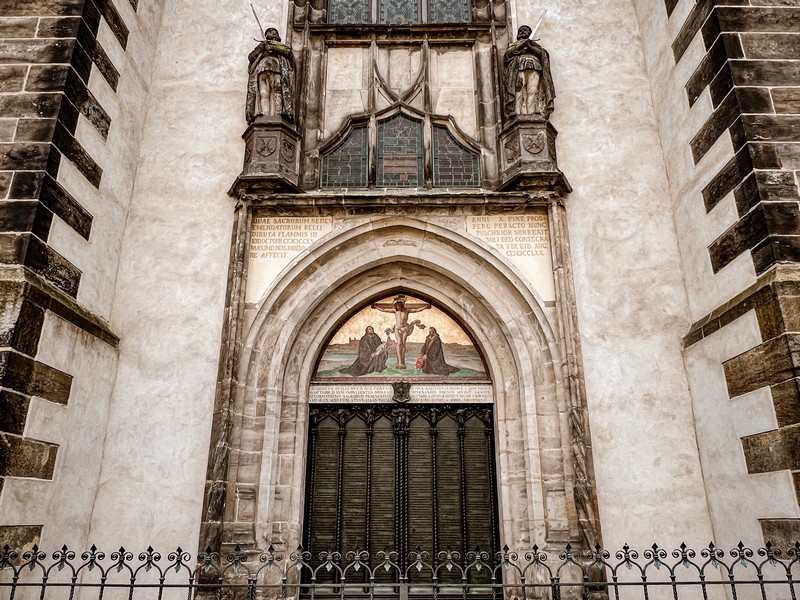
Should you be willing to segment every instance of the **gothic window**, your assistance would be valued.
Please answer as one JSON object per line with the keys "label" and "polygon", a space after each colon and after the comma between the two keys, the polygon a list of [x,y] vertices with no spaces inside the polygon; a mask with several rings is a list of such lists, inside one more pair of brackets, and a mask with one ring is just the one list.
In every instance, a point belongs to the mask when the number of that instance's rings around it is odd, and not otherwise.
{"label": "gothic window", "polygon": [[452,136],[444,126],[433,126],[433,173],[434,185],[443,187],[474,186],[479,185],[478,176],[478,157],[461,146]]}
{"label": "gothic window", "polygon": [[[378,121],[376,125],[360,125],[353,127],[344,142],[323,154],[321,163],[321,188],[367,187],[372,186],[392,188],[411,187],[480,187],[480,165],[478,153],[462,145],[444,125],[425,125],[422,121],[397,112],[391,117]],[[426,137],[425,128],[430,127],[432,146],[426,151],[423,141]],[[374,149],[369,147],[370,127],[376,127],[372,130],[376,141]],[[373,158],[374,172],[370,176],[368,167],[370,154]],[[426,163],[433,180],[425,182]]]}
{"label": "gothic window", "polygon": [[368,157],[367,126],[354,127],[344,142],[322,160],[322,187],[367,187],[367,161]]}
{"label": "gothic window", "polygon": [[423,183],[423,167],[422,124],[398,112],[398,114],[378,124],[377,165],[377,186],[382,187],[420,187]]}
{"label": "gothic window", "polygon": [[381,24],[405,24],[428,23],[436,24],[455,23],[466,23],[470,21],[469,0],[377,0],[377,20],[373,15],[372,0],[328,0],[328,22],[336,24],[363,24],[376,21]]}

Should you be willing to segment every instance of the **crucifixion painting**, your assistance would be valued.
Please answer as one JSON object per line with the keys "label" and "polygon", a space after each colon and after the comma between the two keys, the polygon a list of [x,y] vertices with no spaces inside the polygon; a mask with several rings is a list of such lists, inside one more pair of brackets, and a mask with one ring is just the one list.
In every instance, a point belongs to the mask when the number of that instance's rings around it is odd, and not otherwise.
{"label": "crucifixion painting", "polygon": [[486,380],[486,369],[480,354],[469,335],[454,319],[428,301],[405,294],[394,294],[370,303],[354,314],[337,330],[325,347],[319,360],[315,375],[316,380],[337,381],[407,379]]}

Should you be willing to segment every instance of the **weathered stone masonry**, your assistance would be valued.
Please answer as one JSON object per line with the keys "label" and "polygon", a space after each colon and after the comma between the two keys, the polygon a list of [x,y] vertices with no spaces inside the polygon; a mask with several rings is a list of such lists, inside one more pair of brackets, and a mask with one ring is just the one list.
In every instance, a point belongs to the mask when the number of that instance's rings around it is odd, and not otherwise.
{"label": "weathered stone masonry", "polygon": [[[96,38],[102,18],[122,48],[127,45],[128,29],[110,0],[5,0],[0,6],[0,265],[0,295],[4,317],[0,339],[0,494],[5,477],[52,478],[58,445],[23,437],[31,396],[36,396],[52,402],[67,404],[73,377],[35,360],[45,315],[48,310],[114,346],[118,341],[101,320],[82,308],[76,300],[82,272],[47,244],[54,216],[61,219],[87,241],[90,237],[93,217],[57,180],[61,162],[68,159],[93,186],[99,187],[104,170],[74,137],[81,115],[106,139],[112,120],[87,86],[92,70],[96,68],[114,91],[121,76]],[[42,525],[0,527],[4,537],[22,546],[38,538]]]}
{"label": "weathered stone masonry", "polygon": [[[701,192],[707,212],[732,191],[739,219],[707,248],[715,274],[748,250],[759,281],[693,325],[684,342],[688,346],[719,329],[751,309],[755,311],[763,343],[723,363],[730,398],[736,397],[765,386],[770,386],[779,429],[744,437],[742,443],[749,474],[789,469],[800,492],[800,452],[797,438],[800,431],[800,387],[798,383],[798,332],[800,328],[800,271],[786,264],[800,261],[800,196],[797,177],[800,166],[800,59],[800,7],[777,0],[701,0],[694,5],[672,46],[676,62],[680,62],[695,35],[701,34],[706,54],[685,86],[690,107],[708,87],[714,111],[689,143],[696,165],[727,130],[735,155]],[[778,543],[799,537],[800,523],[794,519],[761,520],[764,537]],[[678,2],[666,0],[667,12],[671,14]]]}

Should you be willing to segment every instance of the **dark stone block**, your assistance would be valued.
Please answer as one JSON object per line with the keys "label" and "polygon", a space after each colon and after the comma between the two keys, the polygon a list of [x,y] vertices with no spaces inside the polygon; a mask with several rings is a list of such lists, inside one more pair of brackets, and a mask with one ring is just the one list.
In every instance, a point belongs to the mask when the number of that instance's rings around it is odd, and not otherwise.
{"label": "dark stone block", "polygon": [[745,129],[749,139],[761,141],[784,142],[792,142],[800,140],[800,115],[745,115],[743,118]]}
{"label": "dark stone block", "polygon": [[94,4],[109,26],[109,27],[123,49],[126,49],[129,31],[118,11],[110,0],[85,0],[87,4]]}
{"label": "dark stone block", "polygon": [[61,101],[62,95],[53,93],[23,93],[21,94],[12,94],[4,95],[0,94],[0,114],[10,117],[27,118],[44,118],[55,117],[58,113]]}
{"label": "dark stone block", "polygon": [[0,39],[0,63],[7,64],[24,64],[35,63],[40,64],[69,63],[74,45],[74,40],[66,39],[36,39],[6,40]]}
{"label": "dark stone block", "polygon": [[9,171],[0,172],[0,199],[7,197],[9,192],[13,175],[13,172]]}
{"label": "dark stone block", "polygon": [[681,28],[672,44],[673,55],[676,63],[680,61],[686,50],[695,36],[714,8],[712,0],[699,0],[692,8],[684,24]]}
{"label": "dark stone block", "polygon": [[739,107],[735,93],[730,93],[720,105],[712,113],[691,141],[690,146],[695,164],[697,164],[713,145],[723,132],[730,127],[739,116]]}
{"label": "dark stone block", "polygon": [[773,113],[772,104],[768,88],[742,87],[736,87],[735,92],[741,113]]}
{"label": "dark stone block", "polygon": [[755,173],[750,173],[746,179],[734,190],[734,195],[737,211],[740,217],[750,211],[752,207],[756,205],[760,200],[758,184]]}
{"label": "dark stone block", "polygon": [[55,403],[66,405],[68,403],[72,381],[72,376],[54,368],[39,362],[34,362],[34,366],[29,388],[29,393],[33,395]]}
{"label": "dark stone block", "polygon": [[0,390],[0,432],[11,433],[21,436],[23,434],[29,407],[30,400],[29,396],[16,393],[9,390]]}
{"label": "dark stone block", "polygon": [[723,366],[729,395],[732,398],[755,390],[761,387],[778,384],[798,376],[798,343],[797,334],[788,333],[771,339],[724,362]]}
{"label": "dark stone block", "polygon": [[705,207],[708,212],[723,198],[729,193],[736,188],[753,169],[749,153],[746,149],[742,149],[725,165],[718,175],[716,175],[702,191]]}
{"label": "dark stone block", "polygon": [[40,170],[44,168],[47,160],[49,149],[49,144],[31,143],[12,143],[10,144],[0,144],[0,170]]}
{"label": "dark stone block", "polygon": [[800,381],[796,378],[792,378],[788,380],[771,386],[772,397],[774,405],[778,425],[782,427],[795,424],[800,423]]}
{"label": "dark stone block", "polygon": [[0,264],[23,264],[39,274],[51,283],[72,297],[76,296],[80,281],[81,271],[38,238],[29,233],[0,233]]}
{"label": "dark stone block", "polygon": [[[27,67],[20,65],[0,65],[0,93],[13,92],[20,92],[23,88]],[[6,113],[1,113],[5,115]]]}
{"label": "dark stone block", "polygon": [[0,231],[5,232],[27,232],[32,231],[36,215],[36,211],[39,203],[35,200],[5,201],[0,202]]}
{"label": "dark stone block", "polygon": [[672,13],[677,5],[677,4],[679,0],[665,0],[665,6],[667,13],[668,16],[671,16]]}
{"label": "dark stone block", "polygon": [[40,193],[43,180],[45,175],[44,171],[22,171],[15,173],[11,188],[9,197],[12,199],[37,199]]}
{"label": "dark stone block", "polygon": [[49,119],[20,119],[18,123],[16,135],[16,141],[21,142],[50,142],[52,139],[56,124],[56,119],[53,118]]}
{"label": "dark stone block", "polygon": [[793,173],[788,171],[757,171],[756,178],[759,188],[759,195],[761,200],[768,202],[787,200],[798,200],[798,192]]}
{"label": "dark stone block", "polygon": [[47,164],[45,169],[46,173],[56,179],[60,165],[61,159],[61,154],[58,149],[51,145],[50,155],[49,153]]}
{"label": "dark stone block", "polygon": [[40,19],[36,38],[73,38],[76,36],[81,20],[79,17],[50,17]]}
{"label": "dark stone block", "polygon": [[[729,58],[739,57],[741,51],[737,37],[729,33],[718,38],[703,58],[685,86],[690,107],[692,106],[703,91],[717,75],[723,67],[727,68],[727,62]],[[729,70],[727,79],[730,80]]]}
{"label": "dark stone block", "polygon": [[58,115],[58,121],[69,133],[74,135],[80,118],[80,114],[77,108],[67,97],[64,97],[61,103]]}
{"label": "dark stone block", "polygon": [[11,142],[14,138],[16,131],[17,119],[0,119],[0,143],[4,143]]}
{"label": "dark stone block", "polygon": [[0,4],[0,16],[52,16],[67,15],[80,16],[82,8],[82,0],[4,0]]}
{"label": "dark stone block", "polygon": [[59,123],[56,127],[53,143],[58,150],[75,165],[75,166],[93,186],[99,187],[102,176],[102,170],[88,153],[67,129]]}
{"label": "dark stone block", "polygon": [[29,439],[10,434],[0,434],[0,443],[4,448],[4,452],[0,454],[0,472],[3,476],[24,477],[47,480],[52,479],[58,445]]}
{"label": "dark stone block", "polygon": [[756,274],[760,275],[772,267],[779,263],[800,263],[800,236],[794,235],[771,235],[763,242],[752,250],[751,253]]}
{"label": "dark stone block", "polygon": [[709,91],[712,102],[712,106],[717,107],[726,97],[734,87],[733,81],[730,69],[730,65],[727,61],[711,82],[709,86]]}
{"label": "dark stone block", "polygon": [[790,82],[800,81],[800,61],[774,60],[769,61],[749,60],[729,61],[735,86],[751,86],[762,87],[783,86]]}
{"label": "dark stone block", "polygon": [[737,152],[746,145],[748,140],[745,131],[742,119],[740,115],[731,125],[728,129],[732,145],[734,152]]}
{"label": "dark stone block", "polygon": [[[129,0],[129,2],[134,11],[137,11],[138,9],[138,0]],[[667,0],[668,2],[673,0]]]}
{"label": "dark stone block", "polygon": [[800,470],[800,426],[792,426],[749,436],[742,438],[742,442],[748,473],[762,473],[788,469],[793,470]]}
{"label": "dark stone block", "polygon": [[78,73],[88,84],[88,71],[85,76],[75,61],[88,61],[89,65],[94,64],[112,88],[116,91],[120,75],[118,71],[108,56],[106,52],[96,39],[96,34],[92,32],[86,24],[82,23],[78,33],[78,44],[76,47],[76,52],[73,58],[73,65]]}
{"label": "dark stone block", "polygon": [[51,283],[72,297],[76,297],[81,277],[81,271],[61,255],[34,236],[28,235],[29,240],[24,260],[24,264],[40,274]]}
{"label": "dark stone block", "polygon": [[[796,541],[800,540],[800,519],[760,519],[760,523],[762,530],[762,535],[764,542],[771,542],[774,548],[788,549],[793,547]],[[773,2],[777,3],[781,0],[769,0]],[[800,498],[800,493],[797,497]]]}
{"label": "dark stone block", "polygon": [[771,94],[775,112],[781,114],[792,113],[796,114],[800,113],[800,86],[793,88],[772,88]]}
{"label": "dark stone block", "polygon": [[66,83],[69,70],[69,65],[47,65],[45,66],[32,66],[29,73],[26,84],[26,91],[33,92],[62,92]]}
{"label": "dark stone block", "polygon": [[31,549],[34,544],[41,545],[41,537],[42,525],[7,525],[5,526],[0,526],[0,547],[7,545],[12,548],[19,550],[27,551]]}
{"label": "dark stone block", "polygon": [[800,59],[800,37],[795,34],[757,33],[753,34],[742,34],[741,38],[743,47],[748,59]]}
{"label": "dark stone block", "polygon": [[104,139],[106,140],[111,122],[110,117],[74,70],[70,70],[67,79],[65,87],[65,94],[76,108],[88,119]]}
{"label": "dark stone block", "polygon": [[[28,356],[33,356],[37,353],[44,317],[44,309],[27,299],[24,294],[25,285],[16,281],[0,281],[0,308],[5,318],[0,328],[0,345],[5,348],[10,348]],[[16,390],[27,394],[27,387],[22,390]]]}
{"label": "dark stone block", "polygon": [[780,169],[780,160],[778,156],[777,147],[773,144],[751,143],[747,145],[755,169]]}
{"label": "dark stone block", "polygon": [[15,38],[34,38],[38,19],[34,17],[24,17],[20,18],[4,17],[0,17],[0,39]]}
{"label": "dark stone block", "polygon": [[46,174],[43,184],[40,197],[40,201],[83,237],[88,240],[90,235],[93,219],[92,215],[54,179]]}
{"label": "dark stone block", "polygon": [[792,33],[800,31],[800,8],[746,7],[730,7],[726,6],[717,8],[717,13],[721,31],[730,32],[781,32]]}
{"label": "dark stone block", "polygon": [[[709,253],[713,269],[715,273],[726,266],[742,253],[754,247],[763,240],[771,233],[783,233],[784,226],[788,222],[799,223],[797,204],[793,203],[777,204],[760,204],[727,230],[709,246]],[[780,228],[780,232],[771,230]]]}
{"label": "dark stone block", "polygon": [[99,25],[102,18],[99,10],[94,2],[85,2],[83,11],[81,15],[82,20],[91,32],[92,37],[95,39],[99,29]]}

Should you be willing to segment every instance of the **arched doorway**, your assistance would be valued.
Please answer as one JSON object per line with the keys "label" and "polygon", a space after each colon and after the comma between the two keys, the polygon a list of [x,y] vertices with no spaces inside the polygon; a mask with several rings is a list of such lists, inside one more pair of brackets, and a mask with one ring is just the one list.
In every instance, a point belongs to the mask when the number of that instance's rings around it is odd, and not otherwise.
{"label": "arched doorway", "polygon": [[318,565],[324,552],[366,551],[371,558],[379,551],[395,551],[400,568],[404,569],[411,550],[425,550],[434,561],[440,552],[451,553],[466,565],[469,551],[482,550],[492,557],[499,548],[493,406],[493,393],[490,376],[479,349],[460,324],[434,303],[406,291],[367,302],[340,325],[322,348],[310,389],[303,547],[310,551],[312,566]]}
{"label": "arched doorway", "polygon": [[218,467],[227,484],[222,488],[210,486],[207,515],[219,508],[220,519],[216,535],[222,545],[258,548],[271,544],[287,552],[303,543],[312,383],[320,349],[338,325],[362,305],[402,290],[411,290],[456,316],[480,347],[491,377],[499,542],[515,548],[597,538],[592,519],[576,500],[579,488],[586,489],[588,440],[574,424],[583,418],[563,346],[563,328],[558,307],[545,306],[506,259],[480,241],[446,227],[406,217],[387,217],[329,234],[285,269],[257,306],[245,308],[239,323],[243,330],[231,385],[230,407],[225,414],[231,426],[212,441],[211,469]]}

